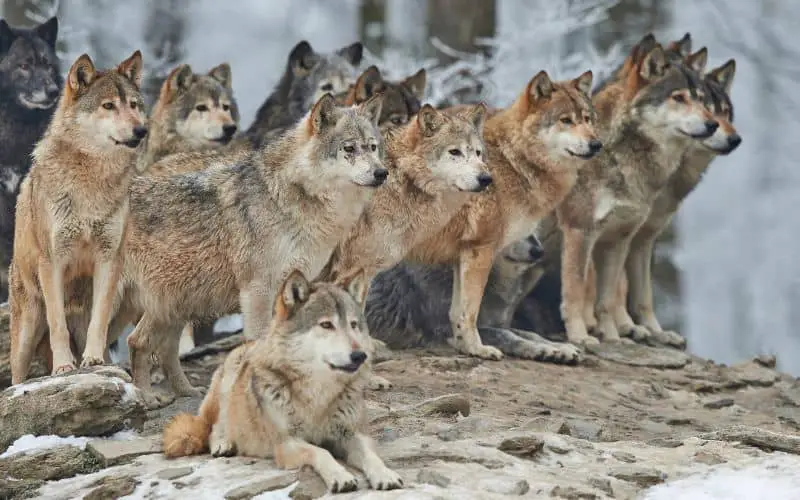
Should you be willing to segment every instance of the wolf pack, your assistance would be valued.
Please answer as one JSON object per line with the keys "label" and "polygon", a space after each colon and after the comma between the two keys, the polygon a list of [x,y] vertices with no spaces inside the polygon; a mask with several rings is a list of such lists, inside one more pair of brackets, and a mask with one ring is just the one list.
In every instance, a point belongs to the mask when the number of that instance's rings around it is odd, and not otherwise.
{"label": "wolf pack", "polygon": [[[163,445],[167,457],[204,453],[272,457],[280,467],[313,466],[332,492],[356,490],[359,481],[337,459],[362,471],[372,489],[400,489],[404,480],[381,461],[365,427],[365,390],[391,389],[391,382],[370,372],[377,339],[396,349],[446,342],[459,353],[493,361],[507,356],[560,363],[578,363],[586,346],[600,342],[648,342],[683,348],[684,338],[663,328],[654,314],[651,262],[655,242],[716,157],[729,154],[739,145],[730,96],[736,61],[708,70],[706,48],[693,51],[691,35],[661,43],[650,33],[641,39],[607,80],[595,86],[592,71],[555,81],[543,70],[532,76],[506,108],[467,103],[441,109],[425,103],[426,70],[397,81],[386,79],[374,64],[362,71],[363,46],[359,42],[324,53],[302,40],[291,51],[282,75],[248,129],[241,129],[230,66],[224,62],[206,72],[181,64],[169,73],[149,114],[141,88],[144,62],[138,50],[113,68],[97,68],[88,53],[76,58],[63,80],[55,49],[59,22],[55,17],[34,28],[12,27],[0,19],[0,255],[10,311],[12,383],[25,382],[35,356],[42,356],[53,376],[110,362],[109,348],[131,324],[135,328],[127,338],[132,378],[149,408],[164,406],[172,398],[151,386],[151,373],[157,363],[176,396],[205,396],[197,415],[179,414],[164,428]],[[181,347],[202,324],[232,313],[242,313],[245,342],[227,355],[207,390],[193,387],[180,365]],[[545,272],[556,272],[566,342],[553,341],[514,324],[513,318]]]}

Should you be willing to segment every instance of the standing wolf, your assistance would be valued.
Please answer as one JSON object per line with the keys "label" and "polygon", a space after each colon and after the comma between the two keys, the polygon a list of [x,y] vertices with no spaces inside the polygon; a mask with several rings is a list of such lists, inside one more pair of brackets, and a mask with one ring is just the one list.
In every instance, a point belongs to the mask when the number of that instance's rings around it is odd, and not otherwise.
{"label": "standing wolf", "polygon": [[136,148],[147,132],[143,102],[139,89],[142,66],[141,52],[137,51],[113,70],[97,70],[88,55],[84,54],[75,61],[68,74],[66,86],[49,127],[33,152],[33,166],[22,184],[18,200],[13,262],[10,271],[10,315],[12,383],[19,383],[26,377],[33,353],[48,327],[54,375],[75,369],[65,309],[65,299],[72,296],[70,290],[73,283],[83,277],[92,276],[91,312],[81,366],[103,364],[107,345],[107,330],[123,262],[121,247],[129,211],[128,192],[135,170]]}
{"label": "standing wolf", "polygon": [[399,475],[388,468],[376,453],[372,441],[364,432],[366,418],[363,394],[370,368],[371,343],[362,310],[368,284],[362,275],[354,276],[339,285],[318,282],[308,283],[302,273],[293,271],[278,291],[274,307],[274,322],[268,333],[232,351],[215,373],[198,415],[179,414],[165,427],[163,438],[164,452],[169,458],[201,453],[209,449],[213,456],[239,455],[259,457],[274,457],[280,467],[291,469],[309,465],[320,475],[331,492],[354,491],[357,487],[357,479],[335,460],[334,456],[363,471],[371,487],[380,490],[402,488],[403,482]]}
{"label": "standing wolf", "polygon": [[9,26],[5,20],[0,19],[0,182],[0,263],[0,301],[5,301],[7,296],[8,267],[11,259],[13,243],[15,210],[19,184],[30,168],[31,162],[30,156],[34,146],[42,136],[50,120],[63,84],[59,62],[55,52],[58,29],[58,18],[54,17],[32,29],[14,28]]}
{"label": "standing wolf", "polygon": [[148,402],[158,404],[150,390],[150,355],[157,353],[164,372],[178,395],[195,393],[180,366],[178,355],[179,334],[185,323],[242,311],[247,334],[256,337],[266,332],[271,319],[271,305],[281,281],[294,268],[308,275],[317,275],[326,263],[335,246],[359,218],[374,191],[388,176],[382,164],[383,147],[377,125],[381,105],[378,97],[354,108],[338,108],[329,93],[322,97],[304,119],[279,140],[249,154],[228,159],[214,151],[171,155],[161,161],[196,164],[195,172],[170,177],[144,176],[136,179],[131,188],[131,215],[126,232],[125,295],[117,322],[127,323],[142,315],[128,341],[134,380],[151,398]]}

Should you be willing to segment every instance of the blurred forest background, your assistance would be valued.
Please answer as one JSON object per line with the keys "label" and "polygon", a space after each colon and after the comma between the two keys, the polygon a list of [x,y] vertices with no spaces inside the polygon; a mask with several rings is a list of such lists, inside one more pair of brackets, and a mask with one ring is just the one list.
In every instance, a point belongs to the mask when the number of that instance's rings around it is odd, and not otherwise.
{"label": "blurred forest background", "polygon": [[60,19],[59,48],[63,71],[81,52],[88,52],[101,67],[115,64],[137,48],[143,51],[147,73],[146,93],[153,99],[165,74],[178,63],[191,63],[195,71],[205,71],[224,60],[231,63],[234,89],[245,128],[280,76],[290,47],[305,38],[319,51],[328,51],[360,39],[368,50],[367,62],[376,62],[389,77],[405,77],[423,66],[429,69],[429,101],[437,103],[482,99],[495,106],[510,104],[531,76],[543,68],[556,78],[574,77],[586,69],[594,70],[596,81],[608,73],[640,37],[651,30],[661,40],[673,40],[690,31],[696,49],[707,45],[710,56],[709,69],[735,56],[738,68],[733,87],[736,126],[745,141],[731,156],[717,158],[701,186],[692,194],[657,250],[657,308],[663,324],[687,334],[692,352],[723,362],[735,362],[760,353],[775,353],[781,369],[800,375],[800,265],[796,256],[800,235],[800,167],[795,167],[798,125],[800,3],[795,0],[228,0],[1,0],[0,15],[13,25],[32,25],[56,13]]}

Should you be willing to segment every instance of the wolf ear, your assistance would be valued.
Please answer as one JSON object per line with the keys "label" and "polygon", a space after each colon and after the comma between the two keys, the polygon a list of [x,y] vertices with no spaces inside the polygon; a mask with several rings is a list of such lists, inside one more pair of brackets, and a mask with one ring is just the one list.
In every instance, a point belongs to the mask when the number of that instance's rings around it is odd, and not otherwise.
{"label": "wolf ear", "polygon": [[666,50],[674,53],[684,58],[690,55],[692,51],[692,43],[691,34],[687,32],[681,39],[674,41],[670,42],[667,47]]}
{"label": "wolf ear", "polygon": [[229,90],[232,88],[231,69],[229,63],[223,63],[213,68],[208,72],[208,76],[219,82],[222,86]]}
{"label": "wolf ear", "polygon": [[427,136],[432,136],[439,128],[442,122],[442,118],[439,112],[429,104],[425,104],[420,110],[417,115],[417,122],[422,135]]}
{"label": "wolf ear", "polygon": [[370,282],[367,278],[366,274],[363,269],[359,269],[359,270],[347,276],[340,278],[335,284],[346,290],[351,297],[360,305],[363,306],[366,300],[370,284]]}
{"label": "wolf ear", "polygon": [[381,90],[384,81],[379,70],[375,65],[372,65],[360,75],[355,84],[355,92],[356,102],[364,102]]}
{"label": "wolf ear", "polygon": [[319,56],[314,51],[311,45],[305,40],[301,40],[291,51],[289,57],[289,65],[293,72],[296,76],[301,75],[313,68],[319,60]]}
{"label": "wolf ear", "polygon": [[639,66],[639,74],[644,80],[649,81],[663,76],[667,67],[667,61],[666,56],[661,46],[658,45],[646,55]]}
{"label": "wolf ear", "polygon": [[363,54],[363,44],[360,42],[356,42],[340,49],[336,53],[348,61],[351,65],[355,67],[359,66],[362,60]]}
{"label": "wolf ear", "polygon": [[471,106],[465,110],[458,113],[458,115],[472,124],[478,132],[482,134],[485,121],[488,109],[485,103],[481,102],[476,105]]}
{"label": "wolf ear", "polygon": [[34,32],[52,48],[55,49],[58,32],[58,18],[54,16],[49,19],[34,29]]}
{"label": "wolf ear", "polygon": [[533,102],[550,97],[553,91],[553,84],[546,71],[542,70],[533,77],[528,84],[526,90],[526,95],[530,103]]}
{"label": "wolf ear", "polygon": [[176,94],[180,91],[186,90],[190,85],[193,74],[190,65],[186,64],[181,64],[172,70],[165,81],[162,94],[170,97]]}
{"label": "wolf ear", "polygon": [[410,90],[412,94],[420,100],[424,99],[427,77],[426,71],[424,68],[402,81],[401,84]]}
{"label": "wolf ear", "polygon": [[688,67],[702,75],[705,71],[708,59],[707,48],[703,47],[696,52],[685,57],[685,62]]}
{"label": "wolf ear", "polygon": [[588,70],[575,79],[574,78],[573,83],[578,90],[588,96],[590,95],[593,79],[593,74],[591,70]]}
{"label": "wolf ear", "polygon": [[359,106],[359,110],[377,127],[378,125],[383,103],[383,96],[380,94],[376,94]]}
{"label": "wolf ear", "polygon": [[276,320],[286,320],[294,313],[296,309],[307,301],[310,295],[310,285],[303,273],[298,270],[293,270],[287,277],[282,284],[274,306],[274,315]]}
{"label": "wolf ear", "polygon": [[67,79],[69,87],[75,94],[83,90],[91,84],[95,80],[96,70],[94,64],[88,54],[83,54],[74,62],[69,71]]}
{"label": "wolf ear", "polygon": [[140,88],[142,76],[142,53],[137,49],[130,57],[118,65],[117,72],[129,79],[137,88]]}
{"label": "wolf ear", "polygon": [[337,108],[335,99],[330,93],[326,93],[319,99],[312,109],[310,124],[312,134],[318,134],[331,126],[335,125],[337,117]]}
{"label": "wolf ear", "polygon": [[736,64],[734,59],[730,59],[721,66],[710,71],[706,76],[721,86],[722,86],[726,93],[730,94],[731,87],[736,70]]}

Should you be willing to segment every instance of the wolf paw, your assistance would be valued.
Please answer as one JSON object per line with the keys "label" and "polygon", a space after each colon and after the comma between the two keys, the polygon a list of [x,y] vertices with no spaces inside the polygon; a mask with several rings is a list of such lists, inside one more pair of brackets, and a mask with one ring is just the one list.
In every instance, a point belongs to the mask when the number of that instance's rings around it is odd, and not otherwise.
{"label": "wolf paw", "polygon": [[471,346],[463,348],[462,352],[471,356],[472,356],[487,360],[499,360],[503,359],[503,353],[498,349],[494,347],[485,345],[480,345],[478,346]]}
{"label": "wolf paw", "polygon": [[104,364],[104,359],[101,357],[97,357],[89,355],[84,356],[80,364],[81,368],[85,368],[95,366],[99,366]]}
{"label": "wolf paw", "polygon": [[399,474],[385,466],[378,471],[372,473],[367,476],[367,479],[371,488],[378,490],[386,490],[399,489],[403,487],[403,481]]}
{"label": "wolf paw", "polygon": [[685,349],[686,345],[686,339],[682,336],[676,332],[668,330],[662,331],[652,331],[652,338],[659,343],[675,347],[681,349]]}
{"label": "wolf paw", "polygon": [[54,365],[51,375],[59,375],[68,373],[76,370],[75,364],[70,362],[71,363],[66,363],[58,365]]}
{"label": "wolf paw", "polygon": [[376,375],[372,375],[369,380],[368,385],[368,389],[378,391],[384,390],[388,390],[392,388],[392,383],[388,380],[380,376]]}
{"label": "wolf paw", "polygon": [[577,335],[568,336],[568,341],[572,344],[576,346],[586,346],[595,345],[599,344],[599,340],[595,337],[587,334]]}
{"label": "wolf paw", "polygon": [[565,343],[563,344],[552,344],[542,346],[542,350],[541,357],[536,359],[538,360],[564,364],[571,364],[578,363],[581,359],[581,349],[571,344]]}
{"label": "wolf paw", "polygon": [[209,445],[209,449],[212,456],[217,457],[228,457],[236,455],[236,448],[234,444],[230,442],[226,439],[221,438],[212,436]]}
{"label": "wolf paw", "polygon": [[358,481],[353,475],[346,471],[342,471],[330,482],[330,489],[331,493],[340,493],[356,491],[358,487]]}
{"label": "wolf paw", "polygon": [[652,335],[651,331],[647,328],[641,325],[629,324],[631,325],[626,325],[620,328],[620,332],[621,336],[626,337],[631,339],[635,342],[645,342],[650,339]]}
{"label": "wolf paw", "polygon": [[162,408],[168,405],[174,401],[174,397],[168,394],[157,392],[152,390],[146,391],[141,391],[143,401],[146,409],[149,410],[153,410]]}

